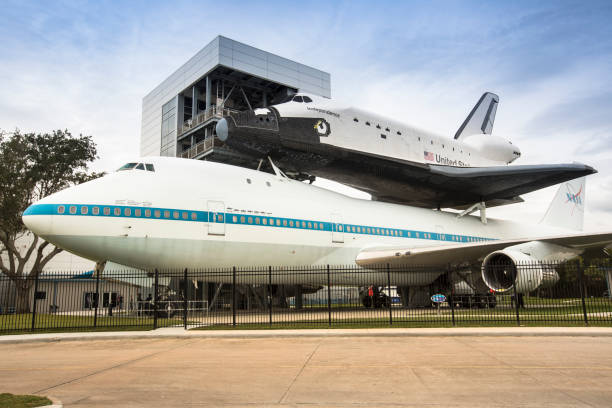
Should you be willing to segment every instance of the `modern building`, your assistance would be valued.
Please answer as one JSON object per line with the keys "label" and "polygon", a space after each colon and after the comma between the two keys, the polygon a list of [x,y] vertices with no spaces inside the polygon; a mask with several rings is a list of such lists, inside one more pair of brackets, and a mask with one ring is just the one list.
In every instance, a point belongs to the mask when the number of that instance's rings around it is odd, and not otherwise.
{"label": "modern building", "polygon": [[215,125],[218,120],[232,110],[253,109],[277,102],[296,92],[304,92],[330,98],[330,74],[325,72],[241,43],[219,35],[142,99],[141,156],[171,156],[210,160],[248,167],[254,167],[258,164],[253,159],[230,149],[215,137]]}

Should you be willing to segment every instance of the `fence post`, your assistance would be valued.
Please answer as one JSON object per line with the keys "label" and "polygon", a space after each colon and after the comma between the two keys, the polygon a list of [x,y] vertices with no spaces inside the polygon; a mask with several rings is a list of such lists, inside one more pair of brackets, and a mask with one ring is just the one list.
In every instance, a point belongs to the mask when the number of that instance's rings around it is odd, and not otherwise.
{"label": "fence post", "polygon": [[268,299],[269,319],[269,323],[271,327],[273,322],[272,317],[272,268],[273,267],[269,266],[268,271],[268,278],[269,276],[268,283],[269,281],[268,288]]}
{"label": "fence post", "polygon": [[518,295],[516,287],[517,280],[517,276],[515,276],[514,281],[513,287],[514,297],[515,308],[516,314],[517,326],[520,326],[519,305],[519,302]]}
{"label": "fence post", "polygon": [[583,265],[580,263],[578,264],[579,272],[579,280],[581,299],[583,314],[585,325],[586,326],[588,326],[588,319],[586,307],[585,296],[585,290],[584,273],[584,269]]}
{"label": "fence post", "polygon": [[331,308],[331,291],[330,284],[331,286],[330,273],[330,267],[331,266],[327,265],[327,298],[328,318],[328,324],[330,328],[332,323]]}
{"label": "fence post", "polygon": [[236,267],[233,267],[232,288],[232,325],[236,327]]}
{"label": "fence post", "polygon": [[188,271],[186,267],[184,270],[184,283],[183,287],[184,307],[184,314],[183,318],[184,322],[184,329],[187,330],[188,307],[187,283],[187,275]]}
{"label": "fence post", "polygon": [[455,314],[454,293],[454,284],[452,283],[451,276],[451,268],[449,264],[447,267],[447,282],[451,284],[451,289],[449,299],[450,308],[451,308],[452,325],[454,328],[456,324],[455,321]]}
{"label": "fence post", "polygon": [[392,314],[392,303],[390,277],[390,266],[388,262],[387,265],[387,280],[388,286],[389,306],[389,321],[391,327],[393,323]]}
{"label": "fence post", "polygon": [[157,322],[158,315],[157,310],[158,312],[158,278],[159,272],[158,274],[158,269],[155,269],[154,286],[154,298],[153,307],[154,317],[153,319],[154,329],[157,329],[158,320]]}
{"label": "fence post", "polygon": [[35,323],[37,308],[37,294],[38,290],[39,278],[40,271],[36,271],[38,272],[35,277],[35,283],[33,297],[32,317],[31,328],[32,333],[35,329]]}
{"label": "fence post", "polygon": [[97,325],[98,310],[100,298],[99,293],[99,288],[100,272],[99,268],[96,267],[96,293],[94,298],[95,302],[94,321],[94,328],[98,326]]}

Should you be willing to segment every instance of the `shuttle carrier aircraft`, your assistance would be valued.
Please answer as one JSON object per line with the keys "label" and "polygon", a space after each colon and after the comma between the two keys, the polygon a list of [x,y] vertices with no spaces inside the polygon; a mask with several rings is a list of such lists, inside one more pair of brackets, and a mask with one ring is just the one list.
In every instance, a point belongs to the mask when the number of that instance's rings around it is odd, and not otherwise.
{"label": "shuttle carrier aircraft", "polygon": [[433,134],[391,119],[358,109],[341,105],[328,99],[304,94],[297,94],[288,101],[264,108],[230,114],[218,122],[216,129],[217,137],[233,148],[256,159],[264,159],[269,156],[291,177],[301,179],[318,176],[340,182],[371,194],[374,200],[430,208],[445,208],[466,209],[476,204],[482,208],[522,201],[520,195],[569,180],[595,173],[594,168],[581,164],[527,165],[507,165],[520,157],[520,150],[510,140],[491,134],[499,98],[494,94],[485,92],[452,139]]}
{"label": "shuttle carrier aircraft", "polygon": [[[23,222],[35,234],[66,250],[97,262],[111,261],[141,269],[315,265],[358,265],[364,268],[364,274],[333,273],[333,284],[352,285],[387,285],[387,273],[367,269],[371,265],[389,264],[408,268],[395,270],[390,277],[394,285],[425,291],[442,272],[411,273],[408,267],[418,265],[450,265],[458,271],[471,267],[471,275],[486,288],[504,292],[516,286],[518,291],[526,292],[558,279],[555,272],[541,268],[527,278],[521,264],[526,261],[567,260],[589,250],[601,250],[612,243],[612,233],[581,233],[585,200],[584,178],[562,184],[541,223],[534,225],[491,219],[486,224],[478,217],[415,207],[352,198],[289,178],[277,169],[274,174],[211,162],[172,158],[155,157],[140,159],[126,164],[117,171],[95,180],[53,194],[30,206],[23,214]],[[327,281],[315,282],[305,273],[303,284],[327,285]],[[295,275],[283,282],[279,277],[278,284],[300,284]],[[267,284],[267,275],[247,283]]]}

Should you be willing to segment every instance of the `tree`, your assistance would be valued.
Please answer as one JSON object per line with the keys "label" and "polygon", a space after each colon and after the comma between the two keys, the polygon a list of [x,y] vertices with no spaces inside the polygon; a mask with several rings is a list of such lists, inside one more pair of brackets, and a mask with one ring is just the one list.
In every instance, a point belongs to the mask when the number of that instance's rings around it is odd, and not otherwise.
{"label": "tree", "polygon": [[[58,130],[44,134],[22,133],[18,130],[10,134],[0,132],[0,271],[10,278],[15,285],[17,292],[17,302],[16,309],[19,314],[29,312],[29,292],[36,278],[48,262],[63,250],[34,235],[31,243],[20,251],[15,242],[29,233],[22,221],[21,215],[28,206],[46,196],[66,188],[95,178],[102,175],[88,170],[88,165],[97,158],[97,148],[91,136],[83,136],[73,137],[68,130]],[[31,266],[27,267],[29,260],[33,260]],[[2,254],[6,254],[6,262],[2,258]]]}

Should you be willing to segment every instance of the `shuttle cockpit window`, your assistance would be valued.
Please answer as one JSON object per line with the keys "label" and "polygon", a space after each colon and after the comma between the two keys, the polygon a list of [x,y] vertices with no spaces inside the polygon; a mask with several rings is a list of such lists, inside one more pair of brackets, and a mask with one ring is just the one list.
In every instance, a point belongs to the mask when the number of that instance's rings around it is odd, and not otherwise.
{"label": "shuttle cockpit window", "polygon": [[139,170],[144,170],[152,172],[156,171],[155,170],[153,164],[145,163],[138,163],[130,162],[120,167],[117,171]]}
{"label": "shuttle cockpit window", "polygon": [[309,103],[313,102],[311,98],[307,96],[303,96],[303,100],[305,103]]}
{"label": "shuttle cockpit window", "polygon": [[294,102],[298,102],[302,103],[303,101],[303,97],[299,95],[295,96],[294,95],[293,100]]}

